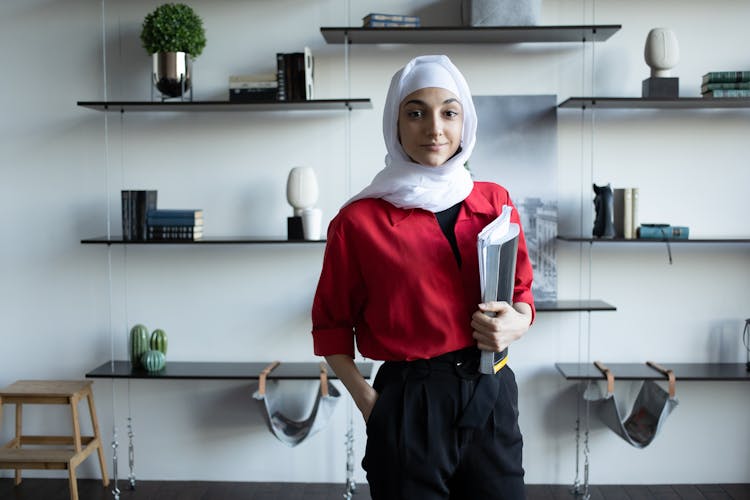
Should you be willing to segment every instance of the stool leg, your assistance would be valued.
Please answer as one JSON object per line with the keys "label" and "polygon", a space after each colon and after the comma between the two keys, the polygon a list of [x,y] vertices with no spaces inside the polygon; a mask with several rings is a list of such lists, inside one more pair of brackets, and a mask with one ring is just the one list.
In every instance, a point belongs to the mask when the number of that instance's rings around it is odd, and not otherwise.
{"label": "stool leg", "polygon": [[74,396],[69,399],[69,403],[71,408],[73,427],[73,442],[76,453],[80,453],[82,449],[80,427],[78,412],[78,398]]}
{"label": "stool leg", "polygon": [[99,426],[91,388],[89,388],[87,392],[87,398],[94,436],[97,442],[97,451],[102,477],[103,486],[106,487],[109,485],[109,481],[103,449]]}
{"label": "stool leg", "polygon": [[[22,417],[23,413],[22,408],[22,403],[17,401],[16,406],[15,437],[15,443],[14,447],[18,449],[21,445],[22,429]],[[22,473],[20,468],[15,468],[15,474],[14,483],[17,487],[21,483],[22,479]]]}
{"label": "stool leg", "polygon": [[70,500],[78,500],[78,493],[76,472],[75,470],[76,466],[69,463],[68,466],[69,478],[69,482]]}

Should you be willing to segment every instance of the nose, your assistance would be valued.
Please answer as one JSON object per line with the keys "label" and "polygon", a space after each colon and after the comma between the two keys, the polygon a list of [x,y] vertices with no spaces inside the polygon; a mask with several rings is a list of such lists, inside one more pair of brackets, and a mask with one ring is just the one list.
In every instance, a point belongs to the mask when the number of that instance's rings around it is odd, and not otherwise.
{"label": "nose", "polygon": [[431,116],[426,122],[427,133],[431,137],[440,137],[443,133],[443,126],[442,121],[439,116]]}

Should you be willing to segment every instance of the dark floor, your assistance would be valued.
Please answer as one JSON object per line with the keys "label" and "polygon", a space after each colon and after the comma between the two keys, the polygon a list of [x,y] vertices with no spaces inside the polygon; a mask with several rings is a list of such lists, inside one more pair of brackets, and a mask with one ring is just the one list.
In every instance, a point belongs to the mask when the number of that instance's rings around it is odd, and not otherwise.
{"label": "dark floor", "polygon": [[[343,484],[299,483],[188,482],[150,481],[139,481],[135,490],[130,490],[126,481],[119,481],[120,499],[125,500],[233,500],[334,500],[343,498],[344,489]],[[621,486],[607,485],[591,486],[589,490],[592,500],[645,500],[649,499],[664,500],[721,500],[750,500],[750,484],[706,485],[629,485]],[[12,479],[0,479],[0,500],[68,500],[68,482],[63,479],[25,479],[20,486],[14,488]],[[565,500],[574,499],[568,486],[554,485],[527,485],[528,500]],[[113,500],[112,488],[103,488],[100,481],[90,480],[78,480],[79,500]],[[370,500],[369,491],[366,484],[358,485],[353,500]]]}

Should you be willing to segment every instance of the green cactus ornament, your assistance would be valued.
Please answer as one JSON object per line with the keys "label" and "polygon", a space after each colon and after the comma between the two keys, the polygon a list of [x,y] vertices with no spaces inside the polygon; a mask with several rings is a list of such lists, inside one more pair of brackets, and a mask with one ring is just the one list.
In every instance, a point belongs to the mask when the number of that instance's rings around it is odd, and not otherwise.
{"label": "green cactus ornament", "polygon": [[166,356],[167,352],[168,343],[168,339],[167,335],[165,331],[161,329],[156,329],[151,333],[150,340],[150,349],[159,351]]}
{"label": "green cactus ornament", "polygon": [[165,368],[166,363],[166,359],[163,353],[157,350],[152,350],[147,351],[142,354],[141,359],[141,363],[144,368],[149,372],[156,372],[160,371]]}
{"label": "green cactus ornament", "polygon": [[134,368],[141,366],[141,357],[149,348],[149,331],[147,327],[141,324],[135,324],[130,331],[130,356],[131,366]]}

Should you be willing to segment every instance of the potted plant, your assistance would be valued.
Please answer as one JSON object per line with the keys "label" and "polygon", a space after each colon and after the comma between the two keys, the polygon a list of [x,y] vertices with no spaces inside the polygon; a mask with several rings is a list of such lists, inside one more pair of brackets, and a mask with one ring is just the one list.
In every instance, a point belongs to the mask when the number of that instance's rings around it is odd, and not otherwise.
{"label": "potted plant", "polygon": [[190,88],[191,78],[190,72],[191,58],[197,58],[205,46],[206,40],[202,20],[191,7],[181,4],[168,3],[158,7],[144,19],[140,36],[143,46],[152,57],[153,65],[152,79],[154,84],[161,93],[169,97],[177,97],[182,95]]}

